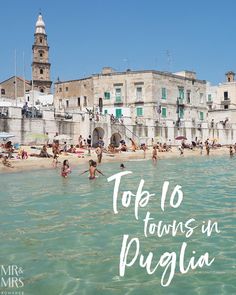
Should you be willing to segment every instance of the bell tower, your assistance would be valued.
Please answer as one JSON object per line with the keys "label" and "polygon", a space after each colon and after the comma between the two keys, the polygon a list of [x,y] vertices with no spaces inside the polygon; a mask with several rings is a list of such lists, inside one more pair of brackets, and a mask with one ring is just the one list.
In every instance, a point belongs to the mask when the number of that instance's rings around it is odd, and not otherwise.
{"label": "bell tower", "polygon": [[34,43],[32,47],[33,54],[32,71],[32,88],[46,94],[50,94],[51,88],[52,81],[50,81],[50,69],[51,65],[49,62],[49,47],[47,41],[47,37],[45,29],[45,24],[42,17],[41,13],[40,13],[37,20],[36,25],[34,36]]}

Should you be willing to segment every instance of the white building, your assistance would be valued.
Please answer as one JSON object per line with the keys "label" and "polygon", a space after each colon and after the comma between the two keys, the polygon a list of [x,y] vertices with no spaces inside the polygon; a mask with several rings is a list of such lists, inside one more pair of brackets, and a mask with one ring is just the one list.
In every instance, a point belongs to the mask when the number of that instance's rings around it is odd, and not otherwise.
{"label": "white building", "polygon": [[207,96],[211,98],[211,101],[206,102],[209,106],[209,121],[212,122],[211,125],[221,125],[225,128],[231,128],[232,124],[236,124],[236,88],[235,73],[231,71],[226,73],[226,81],[216,86],[207,85]]}

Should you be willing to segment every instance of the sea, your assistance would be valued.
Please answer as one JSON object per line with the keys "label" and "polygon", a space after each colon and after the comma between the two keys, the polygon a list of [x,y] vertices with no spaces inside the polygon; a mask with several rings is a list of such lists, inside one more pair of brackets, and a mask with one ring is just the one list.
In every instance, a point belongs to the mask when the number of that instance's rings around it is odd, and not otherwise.
{"label": "sea", "polygon": [[0,174],[0,281],[0,294],[37,295],[150,295],[158,294],[179,295],[236,294],[236,159],[228,156],[193,157],[160,160],[155,164],[150,160],[124,162],[125,169],[121,170],[119,162],[101,164],[98,168],[105,176],[100,175],[94,180],[89,180],[87,173],[80,175],[88,166],[80,164],[71,167],[72,172],[67,179],[60,177],[60,169],[39,170],[16,173],[8,173]]}

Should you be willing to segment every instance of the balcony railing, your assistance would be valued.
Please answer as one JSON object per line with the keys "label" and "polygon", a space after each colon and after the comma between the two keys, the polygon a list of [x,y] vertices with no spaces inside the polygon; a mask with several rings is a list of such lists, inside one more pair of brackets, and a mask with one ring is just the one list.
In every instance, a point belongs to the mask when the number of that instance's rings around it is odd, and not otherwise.
{"label": "balcony railing", "polygon": [[140,117],[136,117],[135,119],[135,123],[138,125],[145,125],[145,119]]}
{"label": "balcony railing", "polygon": [[116,96],[115,99],[115,103],[121,103],[122,101],[122,97],[120,96]]}
{"label": "balcony railing", "polygon": [[223,98],[225,99],[221,101],[221,104],[224,105],[229,105],[231,102],[230,98]]}
{"label": "balcony railing", "polygon": [[184,99],[179,97],[177,99],[177,105],[182,106],[184,106]]}
{"label": "balcony railing", "polygon": [[212,105],[213,103],[213,101],[209,101],[211,100],[207,101],[207,105]]}

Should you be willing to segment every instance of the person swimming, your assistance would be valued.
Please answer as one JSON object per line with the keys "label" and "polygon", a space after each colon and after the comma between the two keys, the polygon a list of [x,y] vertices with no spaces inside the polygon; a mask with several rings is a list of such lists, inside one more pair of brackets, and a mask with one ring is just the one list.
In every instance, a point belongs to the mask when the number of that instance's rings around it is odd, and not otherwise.
{"label": "person swimming", "polygon": [[96,178],[96,172],[104,176],[105,176],[101,171],[97,169],[97,165],[96,161],[90,160],[89,161],[89,168],[90,169],[86,170],[79,175],[81,175],[86,174],[84,173],[89,172],[89,179],[92,180]]}
{"label": "person swimming", "polygon": [[120,163],[120,168],[123,169],[125,169],[125,167],[123,163],[121,165]]}
{"label": "person swimming", "polygon": [[61,170],[61,176],[65,178],[66,178],[69,176],[67,175],[71,173],[71,169],[70,169],[68,160],[64,160],[63,163]]}

